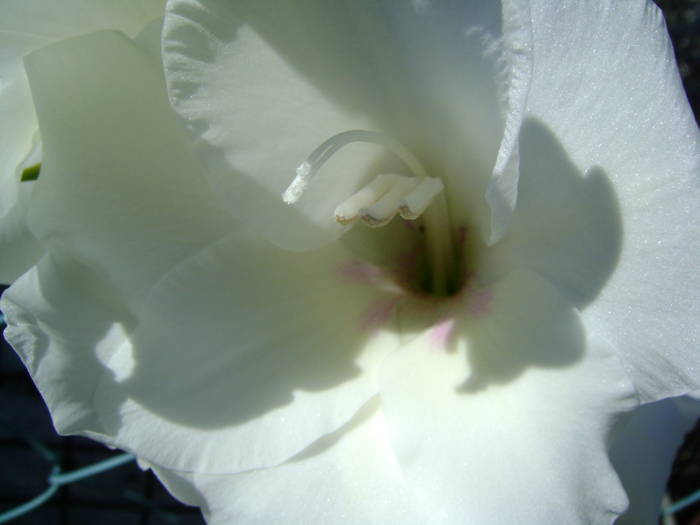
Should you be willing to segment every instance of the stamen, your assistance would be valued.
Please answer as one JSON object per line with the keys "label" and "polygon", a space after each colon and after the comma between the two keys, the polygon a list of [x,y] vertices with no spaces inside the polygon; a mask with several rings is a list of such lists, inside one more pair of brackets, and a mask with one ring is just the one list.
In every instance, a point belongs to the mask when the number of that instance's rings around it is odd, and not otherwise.
{"label": "stamen", "polygon": [[372,205],[366,208],[362,209],[360,213],[363,221],[368,225],[374,227],[382,226],[390,222],[399,211],[399,206],[405,195],[413,189],[417,183],[416,177],[399,177],[392,186],[387,193]]}
{"label": "stamen", "polygon": [[444,189],[444,185],[440,179],[433,177],[426,177],[408,194],[402,200],[399,206],[399,210],[402,218],[410,220],[414,220],[420,216],[428,207],[436,196]]}
{"label": "stamen", "polygon": [[300,198],[308,186],[308,182],[328,160],[340,149],[346,145],[356,142],[371,143],[381,145],[393,153],[418,177],[423,178],[427,177],[427,173],[414,155],[401,144],[384,133],[365,130],[350,130],[333,136],[324,142],[310,154],[308,158],[296,169],[296,177],[282,195],[283,201],[288,204],[293,204]]}
{"label": "stamen", "polygon": [[336,221],[342,224],[349,224],[355,221],[358,217],[362,209],[370,206],[377,201],[390,189],[392,185],[400,175],[392,174],[379,174],[366,186],[341,203],[335,210],[335,215]]}

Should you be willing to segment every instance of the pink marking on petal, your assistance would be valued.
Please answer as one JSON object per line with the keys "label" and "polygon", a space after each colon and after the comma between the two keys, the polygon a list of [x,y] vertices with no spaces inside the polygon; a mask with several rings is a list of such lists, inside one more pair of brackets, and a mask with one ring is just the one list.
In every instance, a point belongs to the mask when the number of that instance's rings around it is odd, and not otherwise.
{"label": "pink marking on petal", "polygon": [[455,318],[445,318],[432,327],[430,334],[430,338],[431,342],[436,349],[445,349],[447,345],[455,327]]}
{"label": "pink marking on petal", "polygon": [[416,229],[415,225],[414,220],[402,219],[401,223],[402,222],[410,231],[415,231]]}
{"label": "pink marking on petal", "polygon": [[342,276],[354,282],[355,282],[367,285],[375,285],[383,276],[383,271],[378,267],[359,260],[350,260],[352,261],[347,261],[341,265],[339,272]]}
{"label": "pink marking on petal", "polygon": [[467,227],[463,226],[460,226],[457,231],[458,231],[458,242],[460,245],[464,244],[468,236],[468,231]]}
{"label": "pink marking on petal", "polygon": [[391,299],[381,299],[372,304],[363,317],[362,327],[366,330],[375,330],[380,328],[388,322],[393,314],[401,298],[393,298]]}
{"label": "pink marking on petal", "polygon": [[412,249],[412,250],[400,253],[397,259],[397,266],[404,268],[414,268],[418,262],[421,251],[420,247]]}
{"label": "pink marking on petal", "polygon": [[480,289],[474,291],[472,295],[472,301],[470,305],[470,312],[475,315],[482,315],[488,312],[490,308],[493,299],[493,295],[491,291],[487,289]]}

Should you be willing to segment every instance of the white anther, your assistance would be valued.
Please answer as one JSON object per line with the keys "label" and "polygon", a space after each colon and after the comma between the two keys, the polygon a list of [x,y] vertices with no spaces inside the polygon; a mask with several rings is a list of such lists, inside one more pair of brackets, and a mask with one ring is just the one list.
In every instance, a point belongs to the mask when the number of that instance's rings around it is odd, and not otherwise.
{"label": "white anther", "polygon": [[336,221],[345,225],[353,223],[360,217],[365,224],[374,227],[386,225],[398,212],[405,219],[414,220],[423,214],[432,201],[443,189],[443,185],[440,179],[429,177],[421,179],[394,174],[379,174],[370,183],[341,203],[335,210]]}
{"label": "white anther", "polygon": [[395,174],[379,174],[367,185],[337,206],[335,210],[335,215],[336,221],[342,224],[349,224],[355,221],[360,214],[360,210],[370,206],[381,198],[392,186],[400,176]]}
{"label": "white anther", "polygon": [[360,210],[360,215],[363,222],[368,225],[374,227],[382,226],[388,223],[399,211],[399,206],[404,196],[408,193],[418,184],[419,180],[414,177],[406,177],[398,176],[390,188],[380,199],[370,206]]}
{"label": "white anther", "polygon": [[409,193],[405,196],[399,204],[399,211],[401,216],[405,219],[413,220],[419,217],[427,208],[436,196],[443,190],[444,186],[442,182],[439,178],[431,177],[426,177]]}

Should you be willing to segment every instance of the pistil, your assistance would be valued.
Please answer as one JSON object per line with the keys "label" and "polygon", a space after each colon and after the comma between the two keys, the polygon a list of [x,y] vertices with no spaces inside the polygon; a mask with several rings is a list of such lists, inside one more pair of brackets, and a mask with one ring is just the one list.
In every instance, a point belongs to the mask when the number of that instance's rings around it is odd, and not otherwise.
{"label": "pistil", "polygon": [[423,218],[425,233],[426,246],[428,254],[432,284],[432,293],[439,296],[446,295],[455,290],[457,284],[457,264],[453,238],[446,201],[444,193],[440,193],[426,209]]}
{"label": "pistil", "polygon": [[297,169],[295,178],[283,194],[283,201],[291,205],[300,198],[312,178],[329,158],[345,145],[355,142],[365,142],[381,145],[398,157],[410,172],[410,176],[395,174],[379,174],[368,184],[338,205],[335,211],[335,219],[342,224],[351,224],[359,220],[372,227],[378,227],[387,224],[397,213],[407,220],[422,218],[424,230],[431,285],[430,293],[439,296],[449,295],[457,286],[457,264],[452,230],[442,181],[438,178],[430,177],[422,165],[408,149],[387,135],[375,131],[351,130],[331,137],[314,150]]}

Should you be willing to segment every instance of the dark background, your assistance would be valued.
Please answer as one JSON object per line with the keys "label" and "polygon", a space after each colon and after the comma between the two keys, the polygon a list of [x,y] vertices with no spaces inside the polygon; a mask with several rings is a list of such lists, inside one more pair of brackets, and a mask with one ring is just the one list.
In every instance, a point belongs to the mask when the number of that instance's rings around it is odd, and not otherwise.
{"label": "dark background", "polygon": [[[63,471],[73,470],[118,454],[93,441],[77,437],[61,438],[54,432],[48,412],[23,366],[3,339],[0,343],[0,466],[0,513],[23,503],[45,490],[51,464],[31,446],[32,441],[40,443],[55,454]],[[142,472],[133,462],[93,477],[61,487],[51,500],[36,510],[12,522],[18,525],[80,525],[84,524],[117,525],[201,525],[203,521],[197,509],[186,507],[172,499],[150,472]],[[697,121],[700,102],[700,0],[658,0],[657,4],[663,9],[674,45],[685,87]],[[695,428],[678,454],[669,483],[669,492],[676,501],[700,488],[700,427]],[[700,502],[675,515],[677,525],[700,525]]]}

